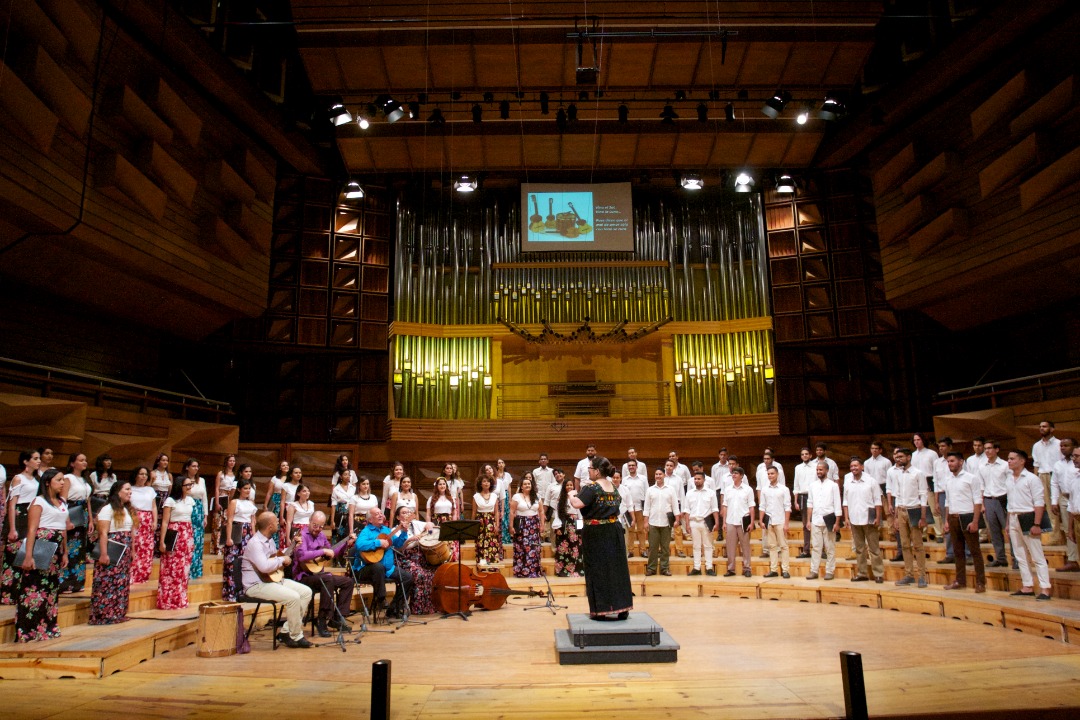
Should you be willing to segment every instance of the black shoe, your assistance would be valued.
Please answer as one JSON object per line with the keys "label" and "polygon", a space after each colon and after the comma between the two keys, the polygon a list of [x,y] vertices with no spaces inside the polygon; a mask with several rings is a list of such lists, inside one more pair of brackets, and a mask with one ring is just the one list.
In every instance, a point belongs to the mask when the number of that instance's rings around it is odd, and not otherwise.
{"label": "black shoe", "polygon": [[312,643],[305,638],[302,638],[298,640],[293,640],[290,636],[285,633],[279,633],[278,638],[279,644],[282,644],[290,648],[308,648],[313,647]]}
{"label": "black shoe", "polygon": [[777,572],[773,571],[770,571],[763,576],[766,578],[774,578],[779,576]]}
{"label": "black shoe", "polygon": [[663,570],[661,571],[661,575],[667,576],[671,576],[672,574],[670,570],[669,569],[667,570]]}
{"label": "black shoe", "polygon": [[1036,598],[1037,601],[1047,601],[1051,600],[1051,596],[1049,594],[1045,593],[1040,593]]}
{"label": "black shoe", "polygon": [[785,579],[790,579],[790,574],[787,572],[783,572],[782,574],[782,578]]}
{"label": "black shoe", "polygon": [[691,576],[698,576],[702,574],[700,569],[691,569],[687,574]]}
{"label": "black shoe", "polygon": [[307,639],[302,637],[300,640],[294,641],[291,647],[305,649],[310,648],[315,646]]}
{"label": "black shoe", "polygon": [[936,561],[938,565],[948,565],[955,564],[955,559],[950,557],[945,557],[944,559]]}
{"label": "black shoe", "polygon": [[645,572],[646,577],[647,576],[652,576],[656,575],[656,570],[648,570],[648,568]]}
{"label": "black shoe", "polygon": [[796,556],[798,560],[799,559],[806,559],[811,557],[811,553],[801,553]]}
{"label": "black shoe", "polygon": [[399,619],[402,617],[402,613],[399,609],[391,607],[385,613],[385,617],[389,619]]}
{"label": "black shoe", "polygon": [[708,576],[712,576],[715,577],[716,573],[715,569],[709,568],[711,569],[707,569],[705,574]]}
{"label": "black shoe", "polygon": [[316,624],[316,632],[319,637],[325,638],[329,638],[331,635],[327,627],[326,622],[327,621],[319,619]]}
{"label": "black shoe", "polygon": [[341,622],[335,619],[332,619],[327,622],[328,627],[334,630],[340,630],[344,632],[351,632],[353,629],[351,625],[347,621]]}
{"label": "black shoe", "polygon": [[903,562],[904,559],[902,554],[899,554],[890,559],[893,562]]}
{"label": "black shoe", "polygon": [[733,571],[728,571],[724,573],[724,577],[731,577],[736,575],[737,574]]}
{"label": "black shoe", "polygon": [[752,573],[751,570],[747,569],[743,572],[744,577],[752,577]]}

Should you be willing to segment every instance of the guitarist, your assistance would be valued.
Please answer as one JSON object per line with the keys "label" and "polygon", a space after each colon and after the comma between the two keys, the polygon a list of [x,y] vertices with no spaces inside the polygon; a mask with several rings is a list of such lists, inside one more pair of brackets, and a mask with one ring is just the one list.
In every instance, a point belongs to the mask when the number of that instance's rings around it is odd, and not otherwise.
{"label": "guitarist", "polygon": [[303,636],[303,618],[313,594],[310,588],[300,583],[287,579],[276,580],[270,576],[292,563],[292,558],[279,552],[274,542],[279,526],[278,516],[270,510],[259,513],[256,522],[256,532],[245,547],[242,562],[242,584],[246,597],[273,601],[285,605],[286,622],[279,637],[280,642],[289,648],[309,648],[314,645]]}
{"label": "guitarist", "polygon": [[386,520],[380,509],[374,508],[367,513],[367,523],[356,540],[353,564],[358,580],[372,585],[375,611],[385,606],[385,584],[388,578],[398,584],[392,604],[386,611],[387,618],[399,618],[403,615],[405,594],[412,591],[413,579],[411,573],[403,568],[396,567],[393,549],[402,547],[408,538],[408,531],[400,525],[392,529],[384,525]]}
{"label": "guitarist", "polygon": [[[327,516],[321,511],[316,511],[311,517],[308,525],[302,527],[299,546],[296,553],[297,565],[293,573],[294,579],[320,594],[319,612],[315,626],[320,637],[331,637],[328,627],[348,633],[353,629],[343,620],[350,612],[355,581],[347,575],[337,575],[312,567],[338,556],[356,537],[351,534],[333,548],[323,532]],[[332,616],[332,604],[336,599],[338,614]]]}

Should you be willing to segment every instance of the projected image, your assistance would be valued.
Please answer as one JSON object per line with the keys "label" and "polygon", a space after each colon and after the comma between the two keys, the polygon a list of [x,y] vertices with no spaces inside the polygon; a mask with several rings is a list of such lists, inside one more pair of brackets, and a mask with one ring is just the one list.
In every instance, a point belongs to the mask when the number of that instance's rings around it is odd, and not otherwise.
{"label": "projected image", "polygon": [[591,220],[593,216],[593,192],[556,192],[554,193],[533,193],[529,194],[531,209],[528,228],[530,241],[555,242],[577,240],[592,232]]}

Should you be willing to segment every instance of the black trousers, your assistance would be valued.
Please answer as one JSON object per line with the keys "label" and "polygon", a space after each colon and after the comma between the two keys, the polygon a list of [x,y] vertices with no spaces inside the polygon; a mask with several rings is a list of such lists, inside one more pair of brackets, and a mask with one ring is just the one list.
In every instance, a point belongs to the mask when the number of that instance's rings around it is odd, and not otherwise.
{"label": "black trousers", "polygon": [[307,574],[299,582],[311,588],[314,593],[319,593],[320,599],[318,617],[319,621],[324,622],[337,617],[332,615],[332,605],[336,604],[341,617],[347,617],[351,610],[351,602],[355,583],[353,579],[347,575],[336,575],[329,573]]}
{"label": "black trousers", "polygon": [[372,585],[374,599],[385,605],[385,586],[387,579],[397,583],[397,591],[389,608],[399,613],[403,610],[406,594],[412,594],[414,587],[413,578],[410,572],[402,568],[400,564],[396,564],[392,575],[387,577],[384,566],[380,563],[372,563],[364,566],[357,574],[357,580]]}

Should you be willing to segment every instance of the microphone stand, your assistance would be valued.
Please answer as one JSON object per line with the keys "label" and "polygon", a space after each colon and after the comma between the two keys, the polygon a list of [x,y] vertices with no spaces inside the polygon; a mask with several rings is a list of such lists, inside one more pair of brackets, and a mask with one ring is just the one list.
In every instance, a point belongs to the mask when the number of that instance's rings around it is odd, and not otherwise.
{"label": "microphone stand", "polygon": [[568,606],[559,605],[555,601],[552,587],[546,573],[541,573],[544,579],[547,587],[546,599],[544,604],[525,607],[522,609],[526,611],[545,608],[551,611],[553,615],[557,615],[556,609],[568,609]]}
{"label": "microphone stand", "polygon": [[427,621],[414,620],[410,619],[411,612],[410,609],[409,593],[406,589],[402,577],[402,566],[401,562],[404,557],[404,553],[393,548],[395,559],[395,568],[398,576],[397,583],[399,592],[403,592],[403,613],[401,618],[395,629],[399,629],[409,624],[427,625]]}
{"label": "microphone stand", "polygon": [[[338,624],[337,635],[336,639],[331,642],[318,644],[317,647],[326,647],[335,645],[339,647],[343,653],[346,652],[346,642],[344,636],[344,623],[347,621],[338,608],[335,595],[330,593],[322,573],[319,573],[314,576],[318,579],[323,591],[324,596],[331,598],[331,604],[337,617]],[[361,639],[358,637],[353,640],[357,644],[361,644]]]}
{"label": "microphone stand", "polygon": [[[372,618],[362,592],[357,589],[355,595],[360,598],[361,608],[361,621],[358,633],[386,633],[393,634],[395,629],[379,629],[370,627],[369,622]],[[346,556],[346,560],[349,572],[357,588],[362,584],[357,571],[353,563],[353,557]]]}

